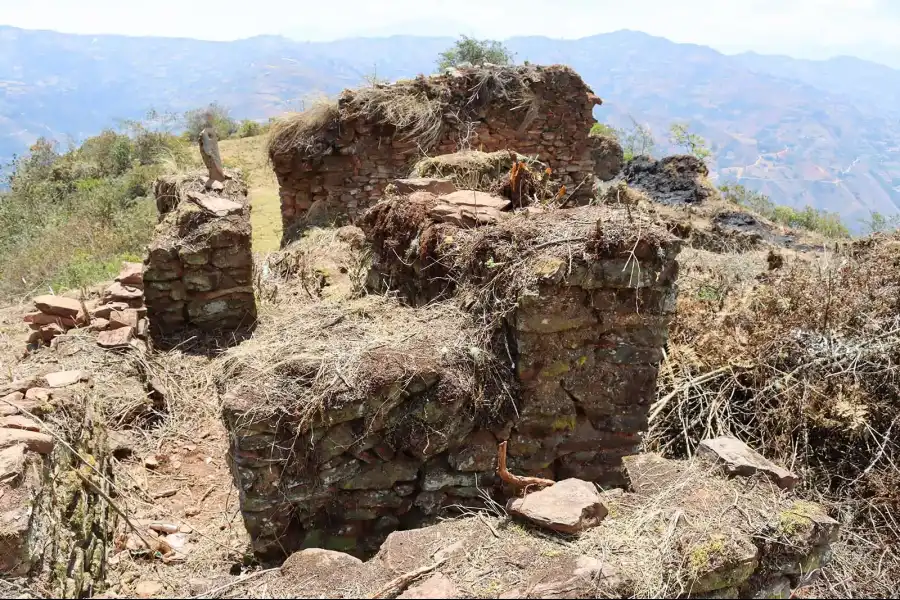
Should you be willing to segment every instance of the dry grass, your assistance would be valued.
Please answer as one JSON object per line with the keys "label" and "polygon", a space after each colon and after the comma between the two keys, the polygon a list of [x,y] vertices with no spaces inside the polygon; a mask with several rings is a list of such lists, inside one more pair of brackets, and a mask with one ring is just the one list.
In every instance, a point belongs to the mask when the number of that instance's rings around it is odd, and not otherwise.
{"label": "dry grass", "polygon": [[[898,241],[882,238],[872,243],[858,243],[839,254],[825,253],[816,260],[795,259],[776,271],[762,273],[760,265],[741,276],[728,268],[742,260],[696,263],[682,278],[677,320],[673,325],[667,358],[661,369],[659,399],[653,408],[648,447],[673,455],[690,454],[701,439],[725,433],[733,434],[803,475],[805,494],[828,505],[835,516],[840,516],[847,532],[831,573],[832,586],[818,591],[832,595],[886,594],[900,574],[900,556],[895,549],[900,537],[900,526],[893,515],[900,508],[897,429],[900,412],[900,325],[897,315],[900,279],[897,274]],[[853,573],[849,581],[835,573]]]}
{"label": "dry grass", "polygon": [[469,398],[479,408],[490,401],[484,397],[478,373],[482,361],[488,362],[473,339],[475,335],[468,316],[451,304],[437,304],[418,310],[404,307],[397,301],[378,296],[368,296],[354,300],[311,302],[300,300],[289,307],[282,305],[261,313],[259,327],[253,339],[226,353],[218,364],[222,380],[253,393],[253,410],[286,410],[305,425],[324,411],[361,402],[395,384],[403,389],[410,380],[439,377],[441,385]]}
{"label": "dry grass", "polygon": [[447,178],[453,181],[459,189],[468,189],[489,192],[496,192],[497,182],[508,173],[516,160],[538,164],[530,158],[514,152],[503,150],[489,153],[473,150],[465,150],[456,153],[423,158],[413,166],[411,175],[415,177],[440,178]]}
{"label": "dry grass", "polygon": [[626,268],[636,280],[641,277],[641,261],[659,259],[657,251],[672,242],[673,238],[643,213],[636,213],[615,207],[583,207],[570,210],[552,210],[532,216],[521,214],[506,220],[496,227],[461,230],[454,235],[452,243],[442,250],[439,259],[456,280],[460,302],[475,311],[486,325],[495,326],[512,311],[522,297],[537,294],[540,282],[558,282],[564,277],[572,277],[578,272],[585,276],[587,263],[599,257],[626,259]]}
{"label": "dry grass", "polygon": [[521,66],[517,67],[481,67],[465,72],[464,78],[458,81],[446,75],[440,75],[399,81],[393,84],[379,83],[343,92],[339,102],[324,100],[318,102],[305,112],[287,115],[273,124],[267,146],[270,157],[298,150],[312,156],[320,155],[328,149],[326,131],[338,121],[358,119],[370,123],[393,127],[399,139],[416,144],[424,154],[439,140],[448,123],[466,131],[475,114],[490,102],[504,102],[514,110],[523,110],[526,124],[535,108],[534,99],[528,79],[533,67]]}
{"label": "dry grass", "polygon": [[388,124],[396,128],[402,140],[413,140],[422,148],[430,148],[439,138],[443,129],[443,122],[446,100],[439,95],[434,97],[426,86],[418,87],[414,82],[410,85],[398,84],[394,86],[380,85],[360,88],[354,91],[348,104],[348,113],[351,118],[360,118],[374,122]]}
{"label": "dry grass", "polygon": [[339,119],[338,105],[336,101],[325,98],[318,98],[312,101],[310,108],[300,113],[288,113],[272,122],[266,143],[266,150],[269,156],[283,154],[299,149],[315,155],[320,134]]}

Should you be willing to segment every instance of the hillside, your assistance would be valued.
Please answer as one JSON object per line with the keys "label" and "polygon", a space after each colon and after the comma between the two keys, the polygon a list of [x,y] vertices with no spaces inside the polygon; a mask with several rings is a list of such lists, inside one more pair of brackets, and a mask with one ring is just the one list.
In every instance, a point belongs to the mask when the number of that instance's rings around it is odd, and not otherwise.
{"label": "hillside", "polygon": [[[777,202],[801,207],[805,204],[840,212],[852,227],[871,210],[894,214],[900,204],[900,114],[900,71],[855,59],[807,61],[747,54],[729,57],[706,47],[674,43],[637,32],[622,31],[575,40],[530,37],[507,40],[518,61],[567,63],[577,69],[606,103],[596,111],[598,119],[620,126],[630,123],[629,116],[650,124],[662,152],[668,151],[665,130],[673,120],[686,120],[711,142],[716,154],[714,173],[721,180],[736,180],[769,194]],[[235,117],[263,118],[304,106],[303,99],[318,94],[333,94],[370,76],[391,79],[433,70],[435,55],[450,44],[450,39],[401,36],[376,39],[351,39],[325,43],[301,43],[270,35],[225,43],[182,39],[81,36],[0,27],[0,157],[21,151],[39,135],[80,139],[114,123],[116,118],[135,118],[150,108],[180,112],[215,100],[230,107]]]}

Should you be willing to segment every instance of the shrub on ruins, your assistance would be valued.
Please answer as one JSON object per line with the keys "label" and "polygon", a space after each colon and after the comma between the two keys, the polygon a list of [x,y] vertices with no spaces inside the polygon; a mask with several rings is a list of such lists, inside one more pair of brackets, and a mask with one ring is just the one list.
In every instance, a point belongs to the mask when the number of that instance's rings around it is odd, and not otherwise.
{"label": "shrub on ruins", "polygon": [[239,124],[235,133],[236,137],[243,138],[256,136],[262,134],[264,129],[263,125],[256,121],[244,119]]}
{"label": "shrub on ruins", "polygon": [[630,127],[621,128],[616,130],[617,136],[622,146],[625,160],[629,161],[639,156],[652,156],[655,143],[652,132],[649,125],[640,123],[632,117],[629,117],[631,121]]}
{"label": "shrub on ruins", "polygon": [[107,130],[84,141],[81,146],[61,152],[55,142],[40,138],[26,154],[15,158],[8,166],[4,192],[0,192],[0,296],[7,297],[49,287],[54,290],[91,284],[116,274],[121,260],[137,260],[154,227],[154,202],[148,198],[151,184],[159,174],[186,165],[190,159],[187,145],[167,129],[170,119],[152,112],[145,121],[124,122],[122,131]]}
{"label": "shrub on ruins", "polygon": [[618,139],[619,135],[618,131],[614,128],[606,124],[597,122],[593,124],[590,131],[590,135],[594,137],[609,137]]}
{"label": "shrub on ruins", "polygon": [[501,42],[493,40],[480,40],[463,35],[454,43],[453,47],[441,53],[437,62],[439,71],[465,63],[478,66],[488,63],[499,65],[507,65],[512,64],[514,55]]}

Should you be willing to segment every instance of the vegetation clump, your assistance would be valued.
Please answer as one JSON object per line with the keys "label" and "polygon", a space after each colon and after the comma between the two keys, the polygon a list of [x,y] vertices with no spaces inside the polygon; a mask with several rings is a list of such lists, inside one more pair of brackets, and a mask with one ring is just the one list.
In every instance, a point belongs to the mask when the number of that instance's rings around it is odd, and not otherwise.
{"label": "vegetation clump", "polygon": [[440,54],[437,62],[439,71],[443,71],[448,68],[455,67],[465,63],[475,66],[480,66],[486,63],[497,65],[507,65],[512,64],[514,55],[501,42],[493,40],[480,40],[463,35],[451,48]]}
{"label": "vegetation clump", "polygon": [[152,183],[163,172],[180,168],[191,161],[188,144],[170,131],[171,119],[152,112],[144,122],[126,122],[124,132],[108,130],[87,140],[80,146],[61,153],[55,143],[42,138],[32,145],[28,153],[15,159],[9,166],[0,194],[0,297],[19,296],[39,290],[81,287],[114,276],[123,260],[138,261],[155,225],[155,203],[149,196]]}
{"label": "vegetation clump", "polygon": [[726,184],[718,188],[723,198],[733,203],[748,209],[772,221],[789,227],[800,228],[819,233],[830,238],[847,238],[851,236],[847,227],[842,222],[839,215],[828,211],[807,206],[802,209],[796,209],[788,206],[776,205],[767,195],[751,190],[740,184]]}

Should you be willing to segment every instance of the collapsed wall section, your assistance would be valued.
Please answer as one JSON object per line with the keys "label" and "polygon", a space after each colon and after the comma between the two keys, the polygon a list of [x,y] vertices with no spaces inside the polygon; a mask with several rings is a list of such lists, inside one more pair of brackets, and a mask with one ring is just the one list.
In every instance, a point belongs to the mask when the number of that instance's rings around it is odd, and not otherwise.
{"label": "collapsed wall section", "polygon": [[590,197],[595,163],[595,146],[600,142],[588,135],[594,120],[591,109],[602,102],[570,67],[528,65],[512,67],[487,66],[461,69],[438,75],[344,91],[335,104],[318,104],[302,114],[283,119],[274,128],[269,152],[280,186],[284,240],[290,240],[307,225],[324,224],[341,217],[356,218],[378,198],[389,180],[408,175],[414,163],[425,154],[432,156],[467,149],[490,151],[509,149],[538,158],[554,170],[576,200]]}
{"label": "collapsed wall section", "polygon": [[461,228],[443,221],[432,208],[442,200],[415,194],[388,198],[368,212],[362,224],[375,249],[370,284],[376,288],[397,290],[411,304],[423,305],[441,298],[455,298],[503,331],[520,389],[518,417],[509,437],[510,465],[526,474],[552,477],[577,477],[614,485],[620,481],[620,457],[637,451],[655,392],[657,371],[676,300],[677,257],[680,242],[646,217],[623,208],[588,207],[531,214],[499,213],[504,218],[494,227]]}
{"label": "collapsed wall section", "polygon": [[[231,437],[231,460],[245,522],[258,554],[277,557],[303,546],[319,546],[362,554],[374,550],[389,531],[419,524],[449,505],[480,504],[482,494],[505,495],[495,475],[498,443],[509,441],[509,467],[519,474],[556,478],[579,477],[602,483],[621,483],[621,456],[635,452],[655,388],[656,371],[674,298],[677,242],[650,222],[629,221],[625,211],[590,207],[533,215],[509,215],[498,223],[470,230],[435,222],[409,206],[405,197],[389,199],[381,207],[383,220],[366,221],[368,238],[376,241],[377,267],[443,264],[442,273],[457,284],[452,292],[428,282],[428,269],[409,271],[408,286],[417,288],[424,305],[417,308],[374,295],[353,305],[317,306],[307,315],[293,315],[292,322],[303,342],[256,350],[257,354],[281,357],[278,365],[246,365],[249,347],[232,359],[241,366],[231,371],[223,414]],[[398,229],[377,231],[377,222]]]}
{"label": "collapsed wall section", "polygon": [[238,179],[231,179],[223,183],[215,182],[209,190],[205,186],[206,177],[199,173],[157,180],[155,185],[159,222],[144,262],[144,295],[152,334],[169,334],[191,325],[206,330],[233,329],[252,326],[257,315],[252,285],[253,263],[251,243],[250,209],[245,185]]}

